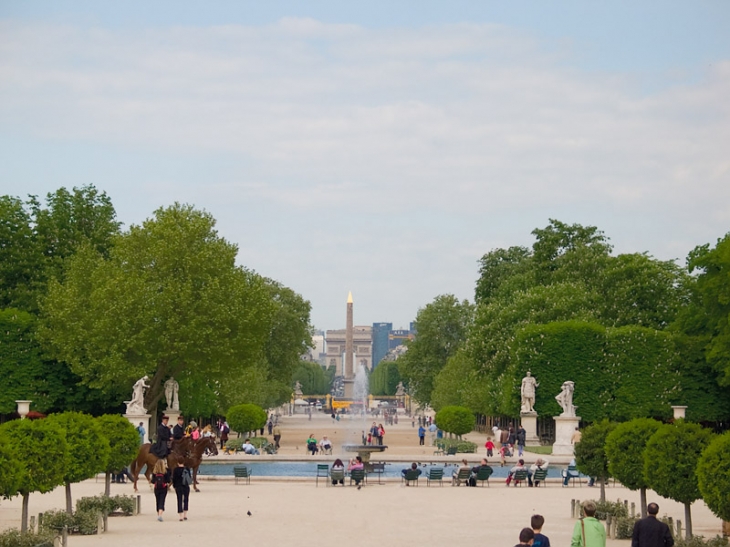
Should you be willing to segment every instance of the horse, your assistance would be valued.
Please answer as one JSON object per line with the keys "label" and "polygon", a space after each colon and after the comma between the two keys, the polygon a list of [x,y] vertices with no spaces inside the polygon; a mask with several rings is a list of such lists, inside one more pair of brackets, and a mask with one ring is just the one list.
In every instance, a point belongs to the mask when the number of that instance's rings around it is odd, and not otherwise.
{"label": "horse", "polygon": [[[193,486],[195,491],[199,493],[197,478],[198,469],[204,455],[208,453],[214,455],[218,454],[216,443],[214,437],[203,437],[194,442],[190,437],[185,437],[182,441],[173,442],[172,450],[167,457],[168,468],[172,470],[176,467],[179,460],[183,460],[185,467],[193,469]],[[150,452],[150,443],[146,443],[140,447],[137,458],[129,465],[133,480],[134,491],[137,492],[137,480],[142,469],[146,464],[145,477],[151,483],[152,470],[159,458]]]}

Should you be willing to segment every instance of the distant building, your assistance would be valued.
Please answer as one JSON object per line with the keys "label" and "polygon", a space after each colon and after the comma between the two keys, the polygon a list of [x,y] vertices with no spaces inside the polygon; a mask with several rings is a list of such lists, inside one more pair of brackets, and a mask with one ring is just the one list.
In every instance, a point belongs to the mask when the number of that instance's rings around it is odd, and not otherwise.
{"label": "distant building", "polygon": [[302,356],[302,359],[308,361],[317,362],[324,367],[326,362],[325,339],[324,331],[315,331],[315,332],[312,338],[312,343],[314,347],[309,350],[306,354]]}
{"label": "distant building", "polygon": [[389,349],[389,335],[392,330],[392,323],[381,322],[379,323],[373,323],[372,328],[373,368],[385,357]]}
{"label": "distant building", "polygon": [[388,337],[388,349],[390,350],[394,349],[399,346],[406,345],[407,340],[411,340],[415,337],[415,333],[411,330],[400,329],[398,330],[391,330]]}
{"label": "distant building", "polygon": [[[368,326],[353,326],[353,343],[354,363],[355,367],[362,365],[370,372],[372,369],[373,364],[372,357],[372,327]],[[343,376],[344,372],[343,366],[344,362],[343,357],[345,352],[346,336],[346,329],[340,329],[336,330],[327,330],[325,338],[326,350],[325,367],[336,366],[336,375]]]}

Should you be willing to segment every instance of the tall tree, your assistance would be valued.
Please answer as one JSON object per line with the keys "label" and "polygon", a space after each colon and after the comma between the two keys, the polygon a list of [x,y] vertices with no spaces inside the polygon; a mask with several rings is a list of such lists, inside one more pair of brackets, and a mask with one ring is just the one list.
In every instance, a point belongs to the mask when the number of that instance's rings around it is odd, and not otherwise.
{"label": "tall tree", "polygon": [[57,424],[66,440],[68,448],[63,480],[65,485],[66,499],[66,511],[70,516],[73,511],[71,489],[71,484],[88,479],[105,470],[110,452],[110,447],[108,439],[103,433],[97,421],[89,415],[76,412],[66,412],[52,415],[45,420]]}
{"label": "tall tree", "polygon": [[36,304],[36,293],[43,267],[43,259],[34,234],[31,216],[20,199],[9,196],[0,196],[0,308],[17,308],[25,310],[34,309]]}
{"label": "tall tree", "polygon": [[584,430],[580,442],[575,445],[575,455],[577,467],[580,472],[595,478],[600,482],[600,501],[605,503],[605,483],[611,475],[608,465],[608,460],[605,447],[607,437],[615,428],[616,424],[607,420],[595,423],[588,427]]}
{"label": "tall tree", "polygon": [[274,310],[268,288],[263,278],[235,265],[237,247],[218,236],[212,216],[186,205],[177,204],[156,211],[154,217],[114,238],[108,258],[87,244],[69,260],[63,282],[53,281],[43,305],[42,326],[39,332],[53,356],[71,364],[73,370],[91,387],[128,386],[144,375],[150,376],[150,387],[145,394],[145,407],[154,414],[164,392],[163,385],[167,377],[188,377],[200,385],[239,377],[247,368],[261,364]]}
{"label": "tall tree", "polygon": [[692,537],[691,503],[701,498],[696,470],[703,449],[712,439],[712,433],[698,425],[680,420],[670,425],[664,425],[648,440],[644,454],[644,473],[649,485],[657,494],[684,504],[685,508],[685,521],[687,540]]}
{"label": "tall tree", "polygon": [[720,383],[726,386],[730,385],[730,233],[727,233],[712,249],[708,244],[696,247],[689,255],[688,264],[690,272],[698,273],[692,288],[694,293],[694,305],[689,308],[682,318],[681,323],[687,333],[703,337],[707,340],[705,351],[707,361],[717,370]]}
{"label": "tall tree", "polygon": [[460,302],[454,295],[442,295],[435,298],[433,302],[418,311],[415,323],[416,334],[415,339],[408,343],[408,350],[397,362],[401,376],[407,380],[412,395],[419,403],[430,404],[434,380],[439,371],[445,366],[448,359],[455,354],[466,338],[467,331],[473,319],[473,306],[466,301]]}
{"label": "tall tree", "polygon": [[67,444],[62,431],[58,424],[48,420],[31,421],[26,419],[7,422],[0,427],[0,438],[5,438],[14,454],[22,454],[23,464],[18,493],[23,496],[21,523],[21,532],[26,532],[28,527],[28,505],[30,493],[37,491],[43,493],[49,492],[64,482],[64,474],[68,452]]}
{"label": "tall tree", "polygon": [[647,442],[660,427],[661,423],[655,420],[643,418],[639,418],[618,425],[606,438],[605,449],[609,464],[609,472],[626,487],[631,490],[640,490],[640,501],[642,518],[646,517],[647,509],[646,491],[649,486],[644,473],[644,452]]}
{"label": "tall tree", "polygon": [[102,434],[107,440],[110,450],[105,469],[105,495],[110,496],[110,481],[112,473],[118,473],[133,461],[138,451],[140,443],[139,435],[134,426],[123,416],[106,414],[96,419]]}

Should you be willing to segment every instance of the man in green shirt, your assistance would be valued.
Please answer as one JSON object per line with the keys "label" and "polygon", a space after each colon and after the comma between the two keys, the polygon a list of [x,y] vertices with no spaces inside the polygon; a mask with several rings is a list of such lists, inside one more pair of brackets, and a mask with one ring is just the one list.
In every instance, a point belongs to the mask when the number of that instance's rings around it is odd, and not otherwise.
{"label": "man in green shirt", "polygon": [[589,500],[582,503],[584,517],[575,523],[571,541],[571,547],[606,547],[606,533],[605,528],[601,522],[595,518],[596,506],[594,502]]}

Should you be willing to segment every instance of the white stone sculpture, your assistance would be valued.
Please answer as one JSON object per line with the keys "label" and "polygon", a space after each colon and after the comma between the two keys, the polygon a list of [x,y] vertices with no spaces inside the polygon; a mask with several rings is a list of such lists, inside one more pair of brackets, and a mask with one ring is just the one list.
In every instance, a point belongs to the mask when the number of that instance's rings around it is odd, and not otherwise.
{"label": "white stone sculpture", "polygon": [[402,397],[406,395],[405,389],[402,382],[399,382],[397,386],[395,395],[398,397]]}
{"label": "white stone sculpture", "polygon": [[172,376],[165,382],[164,387],[167,406],[167,410],[179,411],[179,396],[178,398],[179,384]]}
{"label": "white stone sculpture", "polygon": [[144,400],[145,390],[150,387],[145,382],[150,378],[146,375],[136,382],[133,387],[133,392],[132,399],[126,403],[127,407],[127,414],[134,415],[139,415],[146,414],[146,410],[144,407]]}
{"label": "white stone sculpture", "polygon": [[534,412],[534,405],[536,392],[536,388],[539,387],[539,383],[537,383],[535,378],[531,376],[531,372],[528,371],[522,381],[521,388],[521,413],[530,413]]}
{"label": "white stone sculpture", "polygon": [[303,395],[301,383],[298,380],[295,384],[294,392],[295,396],[295,398],[301,398]]}
{"label": "white stone sculpture", "polygon": [[561,391],[555,398],[562,408],[563,410],[560,416],[565,417],[576,417],[576,408],[573,404],[574,381],[565,381],[562,385]]}

